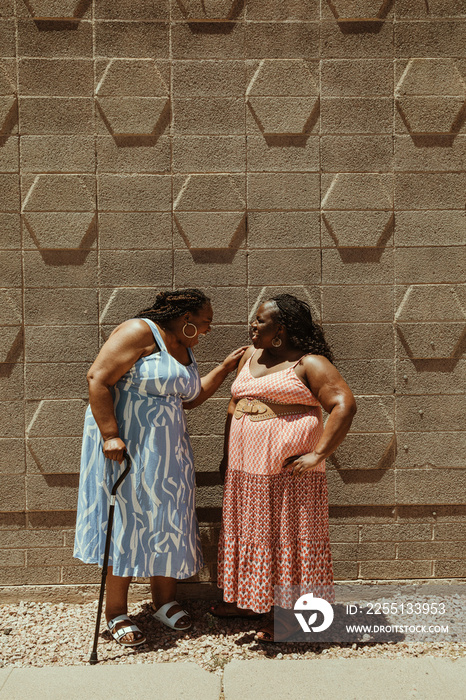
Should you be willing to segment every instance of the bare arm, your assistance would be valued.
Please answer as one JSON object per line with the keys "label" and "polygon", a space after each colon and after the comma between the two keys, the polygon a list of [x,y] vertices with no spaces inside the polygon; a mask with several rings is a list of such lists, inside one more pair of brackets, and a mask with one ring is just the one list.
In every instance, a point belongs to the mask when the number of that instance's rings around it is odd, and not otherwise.
{"label": "bare arm", "polygon": [[329,414],[323,434],[312,452],[287,461],[287,466],[291,468],[295,474],[302,474],[315,467],[327,457],[331,455],[341,443],[348,432],[357,409],[353,394],[348,386],[334,366],[323,356],[309,355],[303,361],[306,380],[311,390],[323,407]]}
{"label": "bare arm", "polygon": [[[220,473],[223,481],[224,480],[228,464],[229,435],[234,412],[238,401],[237,399],[232,398],[229,403],[228,407],[224,433],[224,453],[220,465]],[[245,363],[254,351],[254,346],[249,346],[244,353],[238,365],[237,376],[241,371]]]}
{"label": "bare arm", "polygon": [[115,329],[101,349],[87,375],[89,390],[89,398],[91,409],[104,441],[103,451],[106,457],[122,462],[126,445],[119,437],[118,427],[114,411],[114,406],[111,388],[133,365],[141,357],[149,354],[154,350],[155,344],[152,333],[148,325],[143,320],[133,319],[123,323]]}
{"label": "bare arm", "polygon": [[189,402],[184,402],[183,407],[188,410],[200,405],[213,395],[217,390],[231,371],[236,368],[245,351],[247,345],[237,349],[227,356],[224,361],[201,379],[201,391],[195,399]]}

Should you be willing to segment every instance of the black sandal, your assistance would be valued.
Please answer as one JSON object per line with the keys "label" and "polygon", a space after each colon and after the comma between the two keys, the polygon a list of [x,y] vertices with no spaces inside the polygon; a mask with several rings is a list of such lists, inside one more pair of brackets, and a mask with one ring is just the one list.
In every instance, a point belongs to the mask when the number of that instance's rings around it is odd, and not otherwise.
{"label": "black sandal", "polygon": [[[271,623],[257,632],[255,636],[255,640],[261,643],[278,643],[287,641],[299,631],[299,627],[291,627],[282,622],[282,619]],[[282,628],[282,630],[287,633],[282,636],[278,633],[277,635],[275,628],[278,621]]]}

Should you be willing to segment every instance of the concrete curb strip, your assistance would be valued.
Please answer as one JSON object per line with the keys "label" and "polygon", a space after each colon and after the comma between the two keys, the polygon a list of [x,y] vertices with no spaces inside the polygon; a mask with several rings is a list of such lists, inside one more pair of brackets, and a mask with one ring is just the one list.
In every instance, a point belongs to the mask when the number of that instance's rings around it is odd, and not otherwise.
{"label": "concrete curb strip", "polygon": [[269,700],[274,697],[283,700],[437,700],[445,696],[452,700],[464,699],[464,687],[466,679],[466,658],[457,661],[435,658],[418,658],[414,659],[335,659],[323,661],[281,661],[271,662],[266,660],[234,661],[226,666],[224,677],[225,700]]}
{"label": "concrete curb strip", "polygon": [[221,679],[190,662],[178,664],[135,665],[84,667],[47,667],[27,669],[0,670],[0,699],[19,700],[64,700],[106,700],[110,697],[114,700],[124,700],[141,695],[149,700],[218,700],[221,689]]}
{"label": "concrete curb strip", "polygon": [[[411,659],[338,659],[311,661],[261,660],[231,662],[224,669],[224,700],[269,700],[274,697],[284,700],[420,700],[436,700],[446,696],[451,700],[463,700],[466,677],[466,659],[454,660],[430,657]],[[89,700],[107,700],[110,694],[114,700],[122,700],[143,693],[144,697],[160,700],[220,700],[221,678],[201,669],[192,662],[174,664],[135,665],[84,667],[47,667],[27,669],[0,669],[0,700],[22,700],[32,698],[36,700]]]}

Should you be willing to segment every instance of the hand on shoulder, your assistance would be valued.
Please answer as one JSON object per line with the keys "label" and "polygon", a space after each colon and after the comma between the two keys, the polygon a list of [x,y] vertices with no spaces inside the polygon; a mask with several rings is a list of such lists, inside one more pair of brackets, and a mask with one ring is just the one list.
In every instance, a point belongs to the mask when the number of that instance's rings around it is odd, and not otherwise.
{"label": "hand on shoulder", "polygon": [[249,345],[251,346],[246,346],[246,348],[242,356],[238,365],[238,373],[240,372],[247,360],[251,357],[255,350],[254,345]]}
{"label": "hand on shoulder", "polygon": [[238,365],[242,359],[244,354],[247,349],[247,346],[243,346],[238,348],[230,353],[225,359],[222,363],[224,367],[229,373],[235,369]]}

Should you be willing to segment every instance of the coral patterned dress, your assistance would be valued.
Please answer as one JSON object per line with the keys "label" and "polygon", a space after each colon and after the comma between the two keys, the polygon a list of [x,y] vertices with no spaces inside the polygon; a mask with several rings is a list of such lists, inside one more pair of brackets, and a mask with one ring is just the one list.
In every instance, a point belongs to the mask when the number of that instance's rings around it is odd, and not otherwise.
{"label": "coral patterned dress", "polygon": [[[268,402],[284,404],[303,404],[312,407],[309,413],[278,416],[272,419],[252,422],[247,414],[232,419],[229,443],[229,456],[223,503],[223,519],[219,542],[219,557],[218,586],[224,590],[224,600],[259,613],[268,612],[273,604],[288,608],[294,605],[290,587],[297,586],[329,599],[333,592],[333,575],[328,526],[328,501],[325,462],[298,478],[282,468],[287,457],[308,453],[314,449],[323,432],[322,412],[318,400],[296,375],[295,368],[299,361],[287,369],[255,379],[250,373],[250,357],[232,385],[233,398],[261,399]],[[273,586],[287,587],[279,592]]]}

